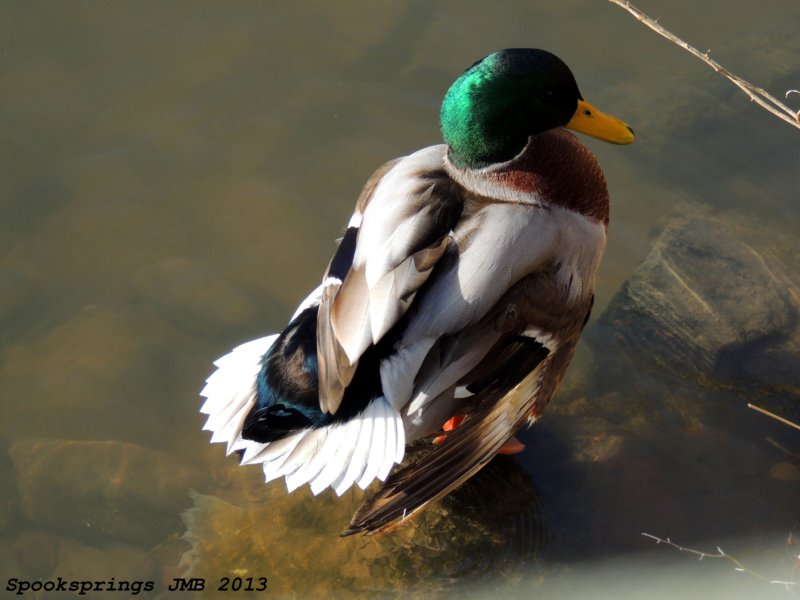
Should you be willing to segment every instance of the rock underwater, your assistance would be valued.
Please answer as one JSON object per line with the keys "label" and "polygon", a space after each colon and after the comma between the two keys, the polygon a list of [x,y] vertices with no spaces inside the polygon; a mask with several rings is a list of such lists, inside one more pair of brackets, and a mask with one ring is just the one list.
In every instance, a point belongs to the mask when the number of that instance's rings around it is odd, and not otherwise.
{"label": "rock underwater", "polygon": [[636,378],[640,372],[674,389],[698,386],[711,390],[724,389],[768,403],[772,409],[790,418],[800,416],[800,242],[796,237],[785,236],[742,215],[711,212],[710,208],[688,203],[678,207],[666,221],[649,255],[633,272],[594,325],[589,328],[584,337],[594,352],[599,371],[623,373]]}

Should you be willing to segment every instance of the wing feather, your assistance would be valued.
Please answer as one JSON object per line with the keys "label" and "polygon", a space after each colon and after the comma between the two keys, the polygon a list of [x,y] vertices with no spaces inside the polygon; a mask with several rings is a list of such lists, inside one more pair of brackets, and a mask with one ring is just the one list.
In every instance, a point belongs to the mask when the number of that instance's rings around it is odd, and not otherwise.
{"label": "wing feather", "polygon": [[345,239],[353,242],[351,247],[338,251],[331,263],[320,303],[317,334],[319,373],[320,405],[323,412],[335,413],[340,406],[345,390],[352,380],[360,358],[369,347],[378,343],[408,311],[418,290],[423,286],[450,243],[450,233],[460,218],[463,207],[463,188],[452,182],[443,169],[444,146],[425,149],[382,169],[373,176],[358,203],[357,212],[362,218],[352,220]]}
{"label": "wing feather", "polygon": [[500,449],[525,422],[537,399],[543,378],[547,377],[551,360],[549,356],[518,383],[499,398],[496,402],[492,402],[467,417],[461,425],[449,434],[442,445],[426,455],[419,461],[393,474],[379,491],[360,506],[343,536],[365,531],[372,532],[389,528],[393,521],[409,518],[431,502],[445,495],[479,470],[495,456]]}
{"label": "wing feather", "polygon": [[[334,301],[342,285],[352,266],[357,240],[365,211],[373,196],[376,188],[385,175],[402,159],[395,159],[386,163],[374,172],[365,185],[356,204],[356,209],[349,222],[348,229],[327,270],[322,287],[318,318],[317,342],[318,350],[320,409],[326,413],[335,413],[338,409],[345,389],[352,379],[355,371],[356,361],[351,361],[336,335],[333,326],[334,320],[333,315]],[[358,323],[358,319],[353,320]]]}
{"label": "wing feather", "polygon": [[352,364],[346,352],[339,342],[333,328],[332,311],[334,307],[333,300],[342,285],[332,282],[323,292],[318,312],[317,327],[317,358],[320,407],[323,412],[335,413],[338,409],[346,387],[351,382],[355,372],[356,365]]}
{"label": "wing feather", "polygon": [[377,343],[405,313],[411,304],[417,291],[427,280],[431,270],[444,253],[450,241],[450,237],[444,236],[437,242],[412,254],[381,278],[370,291],[369,302],[369,319],[372,343]]}

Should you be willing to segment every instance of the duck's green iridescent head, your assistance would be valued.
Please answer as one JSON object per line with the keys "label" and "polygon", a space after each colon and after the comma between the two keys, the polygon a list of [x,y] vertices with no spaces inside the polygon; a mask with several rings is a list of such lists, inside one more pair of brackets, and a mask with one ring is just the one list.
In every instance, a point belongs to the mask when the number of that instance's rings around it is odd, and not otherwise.
{"label": "duck's green iridescent head", "polygon": [[573,75],[564,62],[547,51],[530,49],[506,49],[494,53],[475,63],[460,76],[446,93],[440,116],[443,136],[450,149],[449,157],[458,167],[477,168],[511,159],[523,150],[529,137],[560,126],[565,126],[613,143],[625,144],[634,141],[633,130],[620,120],[601,113],[583,100]]}

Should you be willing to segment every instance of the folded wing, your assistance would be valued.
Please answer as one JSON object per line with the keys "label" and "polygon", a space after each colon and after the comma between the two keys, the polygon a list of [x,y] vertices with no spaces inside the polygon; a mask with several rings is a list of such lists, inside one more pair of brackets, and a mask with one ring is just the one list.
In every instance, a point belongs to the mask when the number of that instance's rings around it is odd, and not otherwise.
{"label": "folded wing", "polygon": [[[393,474],[376,494],[366,500],[355,513],[348,529],[341,535],[349,535],[363,531],[374,532],[389,529],[412,516],[431,502],[442,497],[473,475],[489,462],[530,416],[540,396],[540,391],[551,373],[552,355],[548,352],[530,352],[529,348],[520,345],[510,362],[506,363],[503,374],[493,378],[485,387],[475,393],[475,408],[466,414],[464,422],[447,435],[444,442],[415,462]],[[529,372],[519,381],[517,376],[530,368]],[[515,385],[508,385],[509,380],[520,382]]]}
{"label": "folded wing", "polygon": [[341,403],[345,389],[352,380],[360,358],[370,346],[378,344],[406,313],[416,295],[451,242],[450,233],[461,216],[463,201],[460,188],[449,179],[443,168],[443,146],[435,146],[423,150],[379,170],[365,188],[349,228],[326,274],[320,303],[317,336],[320,406],[325,413],[336,413]]}

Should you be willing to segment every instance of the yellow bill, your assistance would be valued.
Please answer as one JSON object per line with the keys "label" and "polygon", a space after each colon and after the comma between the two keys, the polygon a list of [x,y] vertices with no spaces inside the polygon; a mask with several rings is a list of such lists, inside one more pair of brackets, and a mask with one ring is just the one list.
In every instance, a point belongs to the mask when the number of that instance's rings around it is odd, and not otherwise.
{"label": "yellow bill", "polygon": [[615,144],[628,144],[633,142],[635,138],[632,128],[619,119],[598,110],[583,100],[579,100],[576,111],[566,127],[575,131]]}

